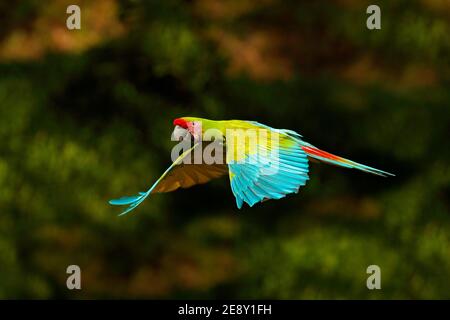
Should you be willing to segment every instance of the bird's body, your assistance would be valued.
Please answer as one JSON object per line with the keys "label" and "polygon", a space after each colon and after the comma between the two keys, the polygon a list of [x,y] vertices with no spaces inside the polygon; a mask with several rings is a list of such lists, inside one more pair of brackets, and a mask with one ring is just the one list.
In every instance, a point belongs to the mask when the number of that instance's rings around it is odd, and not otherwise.
{"label": "bird's body", "polygon": [[[325,152],[302,140],[301,135],[292,130],[272,128],[254,121],[230,120],[217,121],[192,117],[182,117],[174,120],[174,134],[176,139],[195,143],[182,153],[153,185],[147,192],[142,192],[135,196],[111,200],[109,204],[118,205],[129,205],[122,215],[134,209],[147,197],[153,193],[168,192],[181,188],[187,188],[197,184],[205,183],[211,180],[228,174],[232,191],[236,199],[237,207],[241,208],[244,202],[252,206],[256,203],[269,199],[279,199],[291,193],[297,193],[300,187],[305,185],[308,179],[309,160],[313,159],[330,164],[348,168],[354,168],[380,176],[387,176],[392,174]],[[186,161],[196,155],[205,155],[201,151],[205,138],[211,138],[216,144],[214,159],[203,159],[192,161]],[[220,148],[224,150],[224,157],[220,157]]]}

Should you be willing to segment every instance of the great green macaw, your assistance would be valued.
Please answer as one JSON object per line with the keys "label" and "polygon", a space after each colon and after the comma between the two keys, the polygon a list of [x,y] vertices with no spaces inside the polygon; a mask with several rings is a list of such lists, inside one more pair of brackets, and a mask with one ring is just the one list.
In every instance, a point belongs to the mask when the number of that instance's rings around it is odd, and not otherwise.
{"label": "great green macaw", "polygon": [[[305,185],[308,178],[309,160],[313,159],[322,162],[343,167],[357,169],[380,176],[393,176],[393,174],[346,159],[321,150],[314,146],[302,140],[302,136],[295,131],[284,129],[276,129],[254,121],[229,120],[217,121],[193,117],[182,117],[174,120],[174,129],[173,136],[193,143],[193,146],[182,153],[152,186],[145,192],[141,192],[135,196],[118,198],[108,202],[113,205],[128,205],[121,215],[128,213],[145,200],[150,194],[174,191],[179,188],[187,188],[197,184],[202,184],[214,179],[228,174],[232,191],[235,197],[237,206],[240,210],[244,202],[251,206],[256,203],[271,199],[279,199],[291,193],[297,193],[300,187]],[[204,162],[191,164],[186,164],[185,160],[192,156],[201,147],[205,133],[213,131],[222,138],[220,145],[224,148],[225,158],[222,162],[208,164]],[[277,138],[276,143],[260,143],[260,140],[251,140],[247,137],[231,147],[231,142],[227,140],[229,132],[250,132],[265,133]]]}

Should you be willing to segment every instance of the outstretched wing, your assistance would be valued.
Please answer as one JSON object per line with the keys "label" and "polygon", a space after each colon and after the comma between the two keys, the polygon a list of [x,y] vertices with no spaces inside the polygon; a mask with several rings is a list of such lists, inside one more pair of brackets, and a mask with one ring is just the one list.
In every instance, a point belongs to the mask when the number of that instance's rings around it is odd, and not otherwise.
{"label": "outstretched wing", "polygon": [[151,193],[157,193],[170,192],[180,188],[188,188],[195,185],[207,183],[211,180],[222,176],[228,173],[227,165],[223,164],[180,164],[171,170],[154,188]]}
{"label": "outstretched wing", "polygon": [[188,188],[197,184],[202,184],[224,175],[228,173],[228,169],[226,164],[187,164],[183,163],[184,159],[190,156],[193,150],[201,144],[197,143],[193,147],[181,154],[161,176],[151,187],[148,191],[139,193],[138,195],[111,200],[108,202],[112,205],[128,205],[128,208],[119,215],[123,215],[131,211],[144,201],[149,194],[154,193],[170,192],[180,188]]}
{"label": "outstretched wing", "polygon": [[299,144],[298,137],[294,136],[289,132],[285,132],[281,130],[270,132],[278,134],[279,139],[277,145],[258,143],[254,149],[248,146],[242,146],[245,150],[245,154],[244,158],[237,161],[228,161],[232,157],[236,151],[231,148],[227,148],[227,158],[231,188],[235,197],[238,208],[241,208],[244,202],[251,206],[267,199],[279,199],[291,193],[297,193],[300,187],[306,184],[308,178],[308,157]]}

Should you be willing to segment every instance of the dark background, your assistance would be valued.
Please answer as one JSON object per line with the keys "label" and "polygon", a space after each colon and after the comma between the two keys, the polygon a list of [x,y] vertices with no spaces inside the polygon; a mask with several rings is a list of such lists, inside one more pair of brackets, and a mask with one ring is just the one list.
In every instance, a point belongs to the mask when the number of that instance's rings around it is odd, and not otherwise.
{"label": "dark background", "polygon": [[[51,1],[0,1],[0,298],[244,298],[335,299],[450,298],[450,180],[448,139],[450,124],[450,2],[445,0],[358,1],[354,0],[311,1],[251,0],[143,1],[139,0]],[[311,181],[296,195],[237,210],[227,178],[186,190],[151,196],[134,213],[118,218],[119,209],[108,205],[106,200],[147,189],[170,164],[172,119],[187,115],[216,119],[247,119],[300,132],[306,140],[323,149],[396,174],[394,178],[383,178],[345,169],[316,164],[311,165]],[[82,269],[82,291],[69,291],[66,287],[66,268],[75,263]],[[69,3],[81,6],[82,30],[68,31],[65,25]],[[373,263],[381,267],[382,291],[366,289],[366,268]],[[366,7],[378,3],[382,12],[382,30],[366,29]]]}

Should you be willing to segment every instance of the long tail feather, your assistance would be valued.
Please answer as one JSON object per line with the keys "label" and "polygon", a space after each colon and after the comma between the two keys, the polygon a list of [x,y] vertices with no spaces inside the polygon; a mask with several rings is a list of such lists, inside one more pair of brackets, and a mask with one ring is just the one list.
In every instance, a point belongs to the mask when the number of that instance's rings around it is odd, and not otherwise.
{"label": "long tail feather", "polygon": [[348,168],[353,168],[369,173],[385,177],[390,176],[395,176],[394,174],[384,171],[368,166],[337,156],[319,149],[311,145],[306,145],[301,148],[306,152],[308,156],[312,158],[326,163]]}

